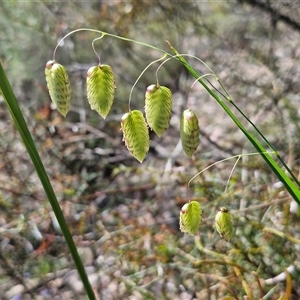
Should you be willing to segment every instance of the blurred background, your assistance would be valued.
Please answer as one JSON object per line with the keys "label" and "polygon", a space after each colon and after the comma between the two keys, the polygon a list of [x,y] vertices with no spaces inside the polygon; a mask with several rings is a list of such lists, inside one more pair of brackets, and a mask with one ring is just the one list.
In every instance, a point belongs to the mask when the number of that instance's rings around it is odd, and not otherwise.
{"label": "blurred background", "polygon": [[[147,43],[170,52],[166,39],[180,52],[198,57],[214,70],[235,102],[270,141],[297,176],[299,172],[300,138],[299,116],[300,86],[300,3],[296,1],[237,0],[233,1],[140,1],[0,1],[0,58],[30,128],[98,299],[300,299],[300,237],[299,208],[258,155],[243,156],[235,166],[236,159],[228,160],[204,171],[191,182],[189,192],[186,185],[192,177],[212,164],[230,156],[257,152],[214,100],[198,83],[192,87],[194,80],[175,59],[164,64],[158,73],[160,84],[169,87],[173,94],[173,114],[170,127],[160,139],[151,132],[151,146],[145,161],[141,164],[131,157],[123,143],[120,122],[122,115],[128,111],[129,93],[138,76],[150,62],[161,57],[162,53],[146,47],[107,36],[94,43],[102,63],[110,65],[114,71],[117,88],[113,107],[105,121],[94,111],[90,110],[86,95],[86,73],[89,67],[99,64],[91,42],[101,35],[94,32],[81,31],[71,35],[58,47],[55,59],[66,67],[70,77],[72,93],[70,113],[64,119],[51,104],[44,76],[45,63],[52,59],[55,46],[70,31],[80,28],[91,28]],[[0,97],[0,299],[85,299],[84,291],[57,223],[28,155],[13,124],[4,102]],[[191,160],[184,155],[179,138],[179,120],[181,112],[190,106],[198,116],[201,130],[200,146]],[[195,238],[179,232],[179,210],[190,198],[200,202],[203,210],[203,221]],[[234,227],[234,235],[230,242],[220,239],[212,222],[219,206],[225,206],[231,211]],[[131,108],[143,110],[146,86],[156,83],[155,72],[160,64],[155,64],[144,73],[132,91]],[[210,72],[197,59],[186,58],[201,73]],[[247,129],[254,132],[247,122],[243,122]]]}

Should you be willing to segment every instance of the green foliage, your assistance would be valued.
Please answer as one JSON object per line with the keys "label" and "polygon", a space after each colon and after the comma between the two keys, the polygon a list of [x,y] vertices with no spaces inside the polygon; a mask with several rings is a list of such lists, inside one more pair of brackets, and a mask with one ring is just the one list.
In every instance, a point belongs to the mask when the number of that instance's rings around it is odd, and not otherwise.
{"label": "green foliage", "polygon": [[[88,232],[83,242],[94,248],[98,275],[103,271],[123,294],[114,298],[131,297],[131,293],[140,293],[144,299],[176,299],[184,287],[186,293],[201,299],[243,299],[246,294],[249,299],[298,299],[300,293],[297,283],[298,274],[291,276],[284,272],[292,265],[298,267],[299,221],[291,209],[289,192],[299,204],[298,179],[293,177],[298,171],[297,165],[289,170],[284,163],[285,159],[291,167],[297,161],[298,147],[297,83],[296,68],[289,68],[297,54],[297,38],[287,28],[283,17],[279,23],[265,24],[266,17],[239,0],[234,9],[242,14],[233,14],[230,3],[176,3],[161,1],[155,6],[143,1],[111,5],[104,3],[76,3],[72,12],[70,4],[44,3],[46,14],[41,15],[42,9],[32,10],[36,3],[19,6],[9,2],[1,3],[0,21],[5,33],[0,55],[12,79],[34,78],[34,85],[34,98],[43,100],[36,92],[44,90],[36,71],[40,68],[36,61],[46,61],[38,55],[48,56],[49,45],[67,30],[78,26],[78,20],[83,20],[89,27],[106,28],[125,37],[131,35],[148,43],[155,36],[155,43],[162,44],[166,38],[179,45],[182,53],[195,53],[211,63],[224,82],[220,85],[219,78],[199,80],[195,104],[193,96],[188,106],[197,114],[201,111],[203,146],[194,156],[189,146],[190,139],[182,140],[184,151],[194,160],[182,160],[181,153],[172,155],[165,166],[166,157],[176,143],[179,128],[174,127],[157,142],[157,137],[153,135],[153,148],[159,152],[157,158],[154,154],[137,170],[135,163],[128,166],[124,156],[121,139],[114,139],[119,133],[119,114],[124,114],[127,91],[144,63],[156,58],[155,46],[151,51],[140,51],[125,39],[119,41],[108,39],[100,45],[101,55],[113,57],[115,74],[121,78],[118,88],[116,111],[104,122],[94,118],[97,128],[92,128],[88,110],[82,109],[83,82],[80,78],[85,68],[80,64],[92,58],[84,46],[88,38],[94,38],[95,32],[80,34],[65,41],[63,51],[58,51],[61,62],[69,64],[71,82],[76,80],[76,87],[72,92],[72,112],[66,122],[57,123],[56,112],[38,120],[33,119],[30,103],[30,130],[35,133],[38,147],[55,152],[55,158],[45,151],[45,162],[49,169],[56,193],[64,200],[59,204],[72,203],[65,211],[69,218],[80,216],[80,225],[72,223],[69,228],[79,233]],[[254,158],[235,168],[234,180],[228,180],[228,168],[226,164],[204,174],[195,181],[195,193],[206,218],[199,238],[181,234],[173,234],[179,228],[170,223],[178,214],[178,204],[185,200],[183,190],[189,178],[204,168],[210,160],[238,153],[252,152],[232,125],[202,92],[203,86],[216,100],[267,162]],[[186,107],[179,97],[184,98],[189,83],[181,70],[184,66],[195,78],[199,78],[203,66],[193,61],[188,63],[179,56],[160,72],[161,79],[174,93],[174,106]],[[0,183],[6,193],[13,194],[8,203],[18,200],[23,204],[3,209],[1,219],[12,227],[15,215],[26,214],[23,203],[30,202],[30,217],[36,217],[31,207],[36,195],[40,196],[41,192],[37,184],[29,184],[21,177],[22,194],[6,186],[17,181],[2,179]],[[9,162],[10,153],[18,153],[3,133],[1,137],[2,160],[1,175],[8,164],[9,175],[24,164],[31,169],[24,156],[14,158],[12,162],[23,160],[19,167]],[[136,131],[144,131],[145,141],[150,141],[144,124],[132,122],[130,143],[138,148],[138,160],[143,161],[150,146],[136,135]],[[150,122],[146,111],[147,124],[161,137],[168,127],[170,118],[158,118]],[[152,72],[142,77],[137,87],[135,99],[142,99],[145,86],[154,81]],[[193,234],[198,222],[184,222],[188,202],[180,212],[181,229]],[[80,110],[80,115],[87,115],[87,122],[74,124],[74,132],[69,130],[74,113]],[[219,205],[226,205],[235,217],[235,235],[229,214],[223,206],[215,218],[214,212]],[[104,194],[112,200],[98,208],[99,193]],[[1,134],[10,125],[1,110]],[[270,283],[279,272],[286,274],[286,281]],[[36,34],[38,42],[26,41],[25,31]],[[216,239],[213,223],[215,219],[218,233],[232,243]],[[293,3],[285,4],[284,11],[290,9],[289,20],[293,23]],[[275,188],[274,174],[283,182],[285,187]],[[56,241],[41,257],[47,259],[47,255],[57,248]],[[3,226],[5,241],[1,244],[4,248],[11,233]],[[54,127],[59,134],[49,137],[48,127]],[[263,135],[249,122],[253,119],[263,130]],[[126,274],[114,281],[116,268]],[[255,68],[259,65],[268,68],[268,72],[260,73]],[[222,84],[229,88],[235,103],[223,89]],[[17,127],[23,138],[25,125],[20,123]],[[162,289],[156,289],[157,278],[164,282]],[[110,109],[107,101],[102,116],[106,117]],[[109,80],[110,91],[107,100],[116,91]],[[41,269],[46,273],[53,270],[46,263]],[[289,51],[280,47],[291,39]],[[90,99],[97,99],[96,94],[103,89],[95,89]],[[278,153],[264,137],[268,137],[277,148]],[[27,5],[28,11],[24,20],[22,14]],[[264,149],[272,149],[276,155],[267,153]],[[27,103],[22,96],[19,100],[26,107]],[[242,115],[236,113],[239,107],[243,107]],[[90,219],[87,226],[82,225],[84,219]],[[287,104],[281,103],[288,92]],[[44,19],[40,26],[37,21],[40,16]],[[67,258],[68,251],[58,251]],[[165,287],[171,280],[174,288]],[[275,4],[270,1],[264,5],[271,7]],[[280,5],[276,4],[276,11],[280,13]],[[163,35],[160,27],[163,20],[164,26]],[[115,261],[106,264],[107,257]],[[267,164],[274,173],[266,171]],[[202,16],[199,27],[199,10]],[[175,21],[180,17],[185,23]],[[15,111],[11,101],[10,111]],[[44,110],[37,112],[44,117]],[[98,257],[105,259],[98,264]],[[162,105],[158,100],[154,107]],[[24,84],[27,92],[30,85]],[[224,185],[228,195],[224,196]]]}
{"label": "green foliage", "polygon": [[249,130],[247,130],[238,118],[225,103],[217,94],[214,89],[210,89],[208,85],[201,79],[200,73],[191,66],[178,52],[171,44],[169,44],[172,50],[177,56],[178,58],[186,68],[190,74],[194,76],[197,80],[218,103],[224,110],[230,118],[234,121],[237,126],[244,134],[247,138],[257,150],[264,159],[270,168],[278,178],[284,185],[296,202],[300,205],[300,184],[298,180],[288,166],[284,162],[279,154],[272,145],[260,131],[243,112],[231,99],[228,94],[226,98],[241,114],[253,127],[258,135],[263,138],[263,139],[271,149],[273,149],[276,154],[276,158],[283,164],[286,170],[289,174],[293,180],[292,181],[281,168],[277,162],[273,159],[260,142]]}
{"label": "green foliage", "polygon": [[[7,107],[10,113],[15,125],[19,132],[37,173],[56,217],[69,249],[86,291],[90,299],[95,299],[95,296],[80,258],[66,222],[59,205],[52,186],[50,182],[46,171],[35,145],[32,137],[15,96],[4,71],[2,64],[0,62],[0,87]],[[50,79],[51,84],[56,85],[62,85],[64,89],[62,93],[65,95],[65,86],[67,82],[58,83],[57,79],[65,79],[65,71],[60,67],[58,67],[59,75],[63,74],[62,77],[54,77],[55,82],[52,82],[53,78]],[[56,90],[56,86],[50,86],[50,88]],[[45,75],[49,77],[49,74]]]}

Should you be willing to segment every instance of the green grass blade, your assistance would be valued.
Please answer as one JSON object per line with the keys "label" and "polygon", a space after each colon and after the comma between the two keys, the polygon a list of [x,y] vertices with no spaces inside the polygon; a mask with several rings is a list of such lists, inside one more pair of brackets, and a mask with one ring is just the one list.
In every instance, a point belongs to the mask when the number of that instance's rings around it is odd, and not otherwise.
{"label": "green grass blade", "polygon": [[288,172],[298,186],[298,188],[300,187],[300,183],[294,174],[286,164],[279,154],[275,149],[272,144],[268,141],[262,133],[257,127],[244,113],[233,101],[230,101],[231,103],[239,112],[253,127],[257,132],[263,139],[272,150],[275,151],[277,159],[281,162],[284,167]]}
{"label": "green grass blade", "polygon": [[61,229],[74,261],[88,296],[92,300],[96,299],[83,265],[63,215],[49,179],[42,162],[26,123],[15,96],[7,78],[1,62],[0,63],[0,89],[4,98],[7,107],[11,115],[15,125],[20,134],[29,155],[32,161],[54,212]]}
{"label": "green grass blade", "polygon": [[[203,80],[198,78],[202,75],[189,64],[187,62],[177,51],[177,50],[170,45],[171,49],[177,56],[178,60],[182,63],[192,76],[196,78],[200,84],[204,87],[213,98],[218,102],[228,115],[245,135],[269,166],[277,177],[284,185],[287,190],[294,199],[300,207],[300,191],[297,186],[299,184],[296,180],[297,185],[289,178],[276,162],[267,152],[267,151],[255,137],[243,126],[239,120],[224,102],[218,95],[211,90]],[[274,153],[278,156],[277,152]],[[287,167],[286,165],[283,166]]]}

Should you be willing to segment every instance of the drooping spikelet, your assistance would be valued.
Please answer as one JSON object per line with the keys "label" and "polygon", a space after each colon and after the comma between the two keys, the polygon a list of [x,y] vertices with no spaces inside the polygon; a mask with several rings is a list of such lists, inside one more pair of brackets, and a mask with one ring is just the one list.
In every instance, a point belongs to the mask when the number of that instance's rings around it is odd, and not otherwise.
{"label": "drooping spikelet", "polygon": [[182,143],[183,149],[187,156],[190,158],[194,153],[198,147],[200,142],[200,131],[198,119],[194,112],[191,109],[187,109],[183,111],[180,121],[180,135]]}
{"label": "drooping spikelet", "polygon": [[201,223],[202,219],[202,211],[200,203],[196,201],[191,201],[187,203],[181,208],[180,215],[180,230],[187,233],[191,235],[194,235],[197,231]]}
{"label": "drooping spikelet", "polygon": [[160,137],[161,137],[164,132],[169,128],[171,115],[172,111],[172,94],[170,90],[166,87],[154,84],[147,87],[145,97],[145,110],[146,118],[147,122],[152,130]]}
{"label": "drooping spikelet", "polygon": [[121,126],[123,133],[123,139],[127,148],[132,156],[136,158],[138,161],[142,163],[149,149],[150,142],[148,128],[142,112],[138,110],[133,110],[123,115],[121,122]]}
{"label": "drooping spikelet", "polygon": [[55,103],[58,111],[65,117],[69,111],[70,101],[71,96],[69,79],[65,67],[58,63],[53,60],[51,60],[46,63],[45,72],[47,84],[51,100]]}
{"label": "drooping spikelet", "polygon": [[233,226],[230,213],[226,207],[220,207],[216,215],[215,220],[215,225],[216,229],[219,234],[221,238],[223,238],[228,241],[230,240],[233,234]]}
{"label": "drooping spikelet", "polygon": [[90,68],[87,72],[87,77],[86,81],[87,85],[87,97],[90,104],[92,110],[96,110],[104,119],[107,116],[113,103],[115,90],[116,86],[115,87],[114,75],[111,67],[107,65],[98,65]]}

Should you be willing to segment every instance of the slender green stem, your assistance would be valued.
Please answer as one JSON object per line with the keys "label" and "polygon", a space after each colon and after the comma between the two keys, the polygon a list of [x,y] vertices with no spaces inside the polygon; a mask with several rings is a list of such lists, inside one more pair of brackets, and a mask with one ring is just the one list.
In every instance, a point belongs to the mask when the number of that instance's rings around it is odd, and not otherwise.
{"label": "slender green stem", "polygon": [[[166,55],[164,55],[164,56],[152,62],[146,66],[146,67],[141,73],[138,77],[134,84],[133,85],[131,89],[129,97],[128,106],[129,111],[131,111],[130,105],[131,103],[132,94],[133,90],[137,83],[145,72],[146,72],[147,69],[154,64],[164,59],[165,59]],[[159,85],[158,78],[157,80],[157,85]]]}
{"label": "slender green stem", "polygon": [[[222,88],[226,95],[225,95],[220,91],[207,79],[206,79],[209,84],[223,97],[231,103],[239,112],[253,127],[262,138],[267,144],[275,153],[274,153],[279,161],[281,162],[284,167],[291,176],[296,184],[300,187],[300,183],[297,178],[287,165],[273,146],[266,138],[257,127],[244,113],[238,106],[236,103],[234,103],[229,94],[222,83],[212,69],[200,59],[194,56],[186,54],[180,54],[173,48],[169,42],[168,43],[169,45],[176,55],[171,58],[175,58],[187,56],[194,58],[200,61],[206,67],[211,71]],[[198,80],[203,78],[200,76],[195,80],[201,83],[201,82],[205,83],[202,80]],[[202,75],[198,72],[197,71],[198,75]]]}
{"label": "slender green stem", "polygon": [[48,176],[45,169],[28,128],[15,96],[7,78],[1,62],[0,63],[0,89],[2,92],[6,105],[19,132],[29,155],[32,161],[54,212],[72,256],[88,296],[90,300],[96,299],[92,288],[89,281],[84,267],[79,255],[61,210]]}
{"label": "slender green stem", "polygon": [[230,101],[232,104],[240,113],[253,127],[263,139],[273,151],[274,151],[277,158],[288,172],[291,176],[296,184],[300,187],[300,184],[297,178],[294,174],[286,164],[270,142],[269,142],[257,127],[243,112],[231,99]]}
{"label": "slender green stem", "polygon": [[54,50],[53,56],[53,60],[55,60],[55,57],[57,49],[64,39],[75,33],[82,31],[86,31],[98,33],[102,35],[102,37],[106,36],[106,35],[117,39],[130,42],[144,46],[155,50],[163,53],[169,56],[172,56],[169,53],[161,49],[146,43],[142,42],[116,35],[112,34],[102,31],[94,29],[88,28],[80,28],[70,32],[67,34],[59,41]]}
{"label": "slender green stem", "polygon": [[96,50],[94,45],[95,41],[97,41],[103,38],[104,35],[101,35],[103,36],[97,38],[92,41],[92,48],[94,52],[98,59],[98,64],[101,65],[101,59]]}
{"label": "slender green stem", "polygon": [[272,233],[276,235],[282,237],[280,238],[284,238],[295,244],[300,244],[300,240],[290,235],[280,231],[273,228],[268,227],[264,227],[262,230],[265,232]]}
{"label": "slender green stem", "polygon": [[[240,154],[225,158],[216,162],[211,164],[205,168],[200,171],[191,178],[188,182],[188,190],[190,187],[190,185],[192,181],[202,173],[212,167],[218,164],[232,159],[237,158],[237,160],[235,164],[234,165],[233,169],[236,165],[239,159],[244,156],[251,156],[261,154],[256,152],[254,153],[250,153]],[[233,171],[232,169],[228,180],[229,182],[229,180],[231,176]],[[268,152],[266,153],[272,154],[276,153],[274,152]],[[226,188],[228,184],[228,182],[227,181],[227,183]]]}
{"label": "slender green stem", "polygon": [[[266,150],[256,138],[248,131],[246,129],[239,120],[229,108],[216,93],[213,92],[205,83],[202,79],[197,79],[199,82],[207,91],[219,104],[223,108],[227,114],[235,123],[248,139],[257,150],[278,178],[284,185],[287,190],[294,199],[300,207],[300,191],[298,187],[285,173],[279,166],[274,159],[270,156]],[[200,74],[190,65],[187,62],[177,51],[170,43],[169,45],[172,50],[177,56],[178,60],[182,63],[192,76],[199,78]],[[288,171],[288,167],[286,166],[286,167]]]}
{"label": "slender green stem", "polygon": [[[224,87],[217,77],[216,78],[225,92],[225,95],[212,85],[209,80],[205,80],[203,75],[193,68],[183,57],[186,54],[180,54],[169,44],[175,55],[174,57],[169,53],[152,45],[98,30],[87,28],[80,28],[69,33],[56,45],[53,55],[53,60],[55,60],[55,55],[58,48],[62,41],[69,36],[74,33],[82,31],[87,31],[101,34],[101,37],[94,40],[92,44],[93,50],[101,61],[94,48],[94,42],[99,39],[105,36],[109,36],[121,40],[130,42],[150,48],[163,53],[164,57],[154,62],[156,62],[167,57],[175,58],[181,62],[185,67],[220,105],[257,150],[278,178],[284,185],[296,202],[300,205],[300,190],[299,192],[300,183],[273,147],[259,130],[236,105],[231,99]],[[26,147],[37,172],[62,231],[84,286],[88,295],[89,299],[96,299],[83,265],[59,205],[47,174],[21,111],[15,96],[6,77],[2,64],[0,62],[0,92],[3,96],[8,109]],[[239,120],[230,109],[214,91],[214,90],[231,103],[254,128],[267,144],[274,151],[277,158],[294,180],[294,182],[290,179],[257,139],[243,126]],[[212,70],[202,61],[195,57],[200,61],[214,74]],[[199,173],[190,180],[189,184],[195,178]]]}
{"label": "slender green stem", "polygon": [[[296,177],[280,156],[276,150],[260,131],[232,100],[224,87],[216,76],[217,80],[221,85],[226,94],[225,95],[215,88],[210,81],[207,81],[210,85],[235,107],[242,115],[254,128],[272,150],[275,151],[277,159],[281,162],[284,167],[289,174],[293,178],[294,182],[290,180],[281,169],[272,157],[266,153],[265,149],[253,135],[249,132],[246,129],[217,94],[213,92],[201,78],[202,75],[191,66],[187,62],[183,57],[184,55],[179,54],[177,50],[167,41],[171,49],[175,54],[174,58],[178,59],[197,80],[207,90],[210,95],[216,99],[229,116],[246,136],[248,139],[259,152],[262,152],[262,156],[276,175],[283,183],[298,204],[300,205],[300,190],[299,192],[300,183]],[[60,43],[66,38],[72,34],[81,31],[87,31],[99,33],[103,36],[102,37],[106,35],[112,37],[122,40],[138,44],[164,53],[166,56],[173,57],[172,55],[165,51],[149,44],[116,35],[93,29],[87,28],[80,28],[69,33],[58,43],[54,51],[53,59],[54,61],[56,51]],[[214,74],[212,70],[201,60],[197,58],[200,61]],[[297,183],[297,186],[293,183]]]}

